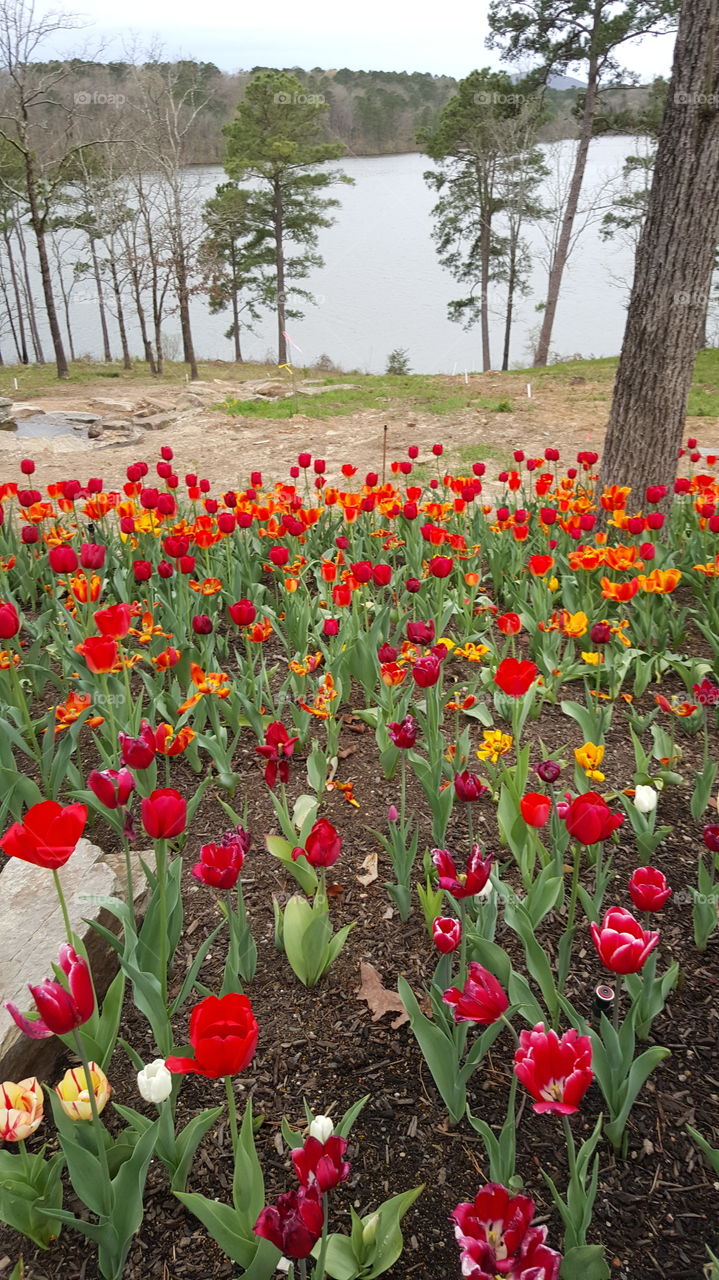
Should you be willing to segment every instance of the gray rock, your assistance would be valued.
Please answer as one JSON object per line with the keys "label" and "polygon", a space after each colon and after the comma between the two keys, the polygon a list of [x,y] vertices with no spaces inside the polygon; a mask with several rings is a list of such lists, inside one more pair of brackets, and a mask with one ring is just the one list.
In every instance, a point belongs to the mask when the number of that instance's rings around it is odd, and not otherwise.
{"label": "gray rock", "polygon": [[[53,975],[52,964],[57,962],[60,945],[66,940],[62,915],[50,871],[11,858],[0,872],[0,1079],[17,1081],[33,1074],[41,1077],[50,1072],[65,1046],[54,1036],[44,1040],[31,1040],[18,1029],[1,1002],[9,999],[24,1012],[34,1006],[27,987]],[[117,920],[101,903],[108,896],[125,897],[126,888],[124,856],[103,854],[101,849],[83,838],[59,874],[73,929],[86,945],[97,993],[101,999],[117,969],[116,955],[86,921],[93,920],[117,931]],[[136,911],[141,911],[147,887],[139,858],[148,862],[148,851],[132,855]]]}
{"label": "gray rock", "polygon": [[136,415],[133,420],[135,424],[146,430],[161,430],[165,429],[171,425],[173,421],[173,416],[167,411],[150,415]]}
{"label": "gray rock", "polygon": [[0,411],[0,431],[15,431],[17,428],[17,422],[13,419],[2,419],[2,414]]}

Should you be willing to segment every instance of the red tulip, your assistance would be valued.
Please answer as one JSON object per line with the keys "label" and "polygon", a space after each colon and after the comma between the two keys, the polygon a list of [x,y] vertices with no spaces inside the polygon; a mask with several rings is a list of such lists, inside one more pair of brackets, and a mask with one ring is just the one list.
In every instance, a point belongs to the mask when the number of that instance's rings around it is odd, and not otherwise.
{"label": "red tulip", "polygon": [[49,565],[52,571],[57,574],[63,573],[73,573],[77,568],[79,563],[77,555],[72,547],[65,545],[59,545],[51,548],[48,554],[48,559]]}
{"label": "red tulip", "polygon": [[80,563],[84,568],[92,570],[98,570],[104,568],[106,553],[106,545],[97,544],[83,543],[81,547]]}
{"label": "red tulip", "polygon": [[55,801],[43,801],[31,807],[27,812],[23,821],[14,823],[0,841],[0,846],[7,855],[44,868],[54,870],[64,865],[74,851],[85,829],[87,810],[85,806],[77,803],[64,807]]}
{"label": "red tulip", "polygon": [[20,469],[23,474],[28,475],[32,475],[35,470],[35,462],[30,459],[23,459],[20,463]]}
{"label": "red tulip", "polygon": [[611,639],[611,627],[609,623],[604,620],[594,623],[590,631],[590,639],[594,645],[606,645]]}
{"label": "red tulip", "polygon": [[211,633],[213,629],[213,625],[209,616],[205,614],[192,615],[191,622],[192,628],[194,633],[200,635],[206,635]]}
{"label": "red tulip", "polygon": [[480,1190],[473,1203],[460,1203],[452,1214],[457,1242],[461,1251],[461,1274],[478,1280],[492,1280],[499,1275],[510,1280],[557,1280],[563,1256],[545,1245],[547,1230],[545,1226],[531,1227],[536,1207],[529,1197],[512,1194],[500,1184],[490,1182]]}
{"label": "red tulip", "polygon": [[543,827],[549,819],[551,808],[551,799],[542,793],[528,792],[520,799],[520,808],[522,816],[527,825],[537,828]]}
{"label": "red tulip", "polygon": [[427,568],[430,575],[438,579],[443,579],[449,576],[453,570],[454,562],[451,557],[436,555],[429,560]]}
{"label": "red tulip", "polygon": [[438,871],[438,882],[440,889],[445,890],[457,900],[474,896],[482,891],[488,883],[492,866],[492,855],[488,854],[483,858],[479,845],[475,843],[468,859],[466,872],[462,873],[457,872],[454,860],[448,850],[434,849],[432,853],[432,859]]}
{"label": "red tulip", "polygon": [[357,582],[363,585],[370,582],[372,574],[372,565],[370,561],[355,562],[351,566],[351,571],[353,576]]}
{"label": "red tulip", "polygon": [[649,866],[635,869],[628,883],[629,892],[635,907],[642,911],[657,911],[662,909],[671,895],[672,891],[668,884],[664,875],[656,868]]}
{"label": "red tulip", "polygon": [[60,947],[58,964],[68,979],[69,991],[58,982],[48,979],[37,985],[29,987],[41,1019],[34,1021],[29,1020],[10,1002],[5,1002],[5,1006],[18,1027],[32,1039],[46,1038],[54,1034],[63,1035],[87,1022],[94,1012],[95,1000],[91,976],[86,962],[67,943]]}
{"label": "red tulip", "polygon": [[190,1018],[189,1039],[194,1051],[194,1058],[172,1057],[166,1058],[166,1067],[173,1073],[197,1074],[214,1079],[239,1073],[248,1066],[254,1055],[258,1038],[258,1026],[248,996],[231,993],[221,997],[209,996],[194,1007]]}
{"label": "red tulip", "polygon": [[185,830],[187,818],[187,806],[185,798],[176,790],[172,788],[155,789],[148,797],[143,797],[141,804],[142,821],[146,832],[153,839],[171,839],[179,835]]}
{"label": "red tulip", "polygon": [[108,769],[100,771],[94,769],[87,778],[87,786],[106,809],[115,810],[126,806],[135,788],[135,780],[129,769],[125,768],[120,770]]}
{"label": "red tulip", "polygon": [[118,663],[119,655],[116,641],[110,636],[97,635],[89,637],[75,646],[75,650],[83,656],[90,672],[94,674],[106,674],[112,671]]}
{"label": "red tulip", "polygon": [[256,752],[266,759],[266,764],[264,774],[265,781],[270,788],[274,788],[278,775],[282,784],[286,784],[289,779],[289,761],[293,754],[295,744],[299,741],[298,736],[290,737],[284,725],[279,720],[269,724],[265,732],[265,742],[255,748]]}
{"label": "red tulip", "polygon": [[377,586],[386,586],[390,583],[392,575],[392,569],[389,564],[380,563],[373,566],[372,575],[373,583]]}
{"label": "red tulip", "polygon": [[438,682],[441,671],[441,659],[432,652],[417,660],[412,666],[412,676],[416,685],[423,689],[432,687]]}
{"label": "red tulip", "polygon": [[612,812],[603,797],[599,793],[587,792],[575,798],[569,806],[565,819],[568,832],[583,845],[590,845],[606,840],[623,823],[623,815]]}
{"label": "red tulip", "polygon": [[453,917],[436,917],[433,922],[432,928],[434,945],[441,954],[448,954],[454,952],[461,942],[462,929],[461,922]]}
{"label": "red tulip", "polygon": [[351,1171],[351,1165],[343,1159],[348,1144],[346,1139],[332,1134],[324,1144],[315,1137],[309,1136],[302,1147],[293,1149],[291,1155],[296,1175],[301,1186],[307,1188],[316,1187],[323,1195],[348,1177]]}
{"label": "red tulip", "polygon": [[636,973],[642,969],[649,955],[659,942],[659,933],[646,931],[629,911],[620,907],[612,907],[605,913],[601,926],[591,923],[591,934],[598,954],[604,966],[612,972],[622,975]]}
{"label": "red tulip", "polygon": [[152,575],[152,565],[150,561],[135,560],[132,566],[134,576],[136,583],[148,581]]}
{"label": "red tulip", "polygon": [[508,612],[501,615],[496,618],[496,624],[500,632],[506,636],[510,636],[518,634],[522,628],[521,618],[516,612]]}
{"label": "red tulip", "polygon": [[209,844],[201,846],[199,853],[200,859],[192,868],[192,875],[199,881],[209,886],[226,890],[233,888],[237,881],[244,862],[245,850],[241,841],[235,841],[231,843]]}
{"label": "red tulip", "polygon": [[463,991],[454,986],[444,991],[442,1000],[452,1008],[455,1022],[473,1022],[483,1025],[489,1025],[497,1021],[510,1005],[507,995],[495,976],[476,962],[471,962],[468,967],[468,974]]}
{"label": "red tulip", "polygon": [[394,746],[403,750],[409,750],[416,744],[418,732],[418,725],[411,715],[407,715],[402,722],[390,722],[387,727],[389,737]]}
{"label": "red tulip", "polygon": [[93,615],[98,630],[103,636],[113,638],[117,640],[126,638],[131,626],[131,613],[130,606],[125,603],[119,603],[107,608],[96,611]]}
{"label": "red tulip", "polygon": [[593,1081],[591,1039],[587,1036],[581,1036],[573,1027],[560,1038],[554,1030],[545,1031],[543,1022],[531,1029],[520,1032],[519,1046],[515,1053],[514,1073],[535,1100],[534,1109],[537,1113],[573,1114]]}
{"label": "red tulip", "polygon": [[269,559],[272,564],[277,567],[282,567],[288,563],[290,556],[289,549],[285,546],[272,546],[269,551]]}
{"label": "red tulip", "polygon": [[455,793],[458,801],[465,803],[477,802],[488,790],[487,786],[482,782],[479,776],[466,770],[455,775],[454,780]]}
{"label": "red tulip", "polygon": [[149,767],[155,757],[157,749],[154,731],[148,721],[143,720],[138,738],[132,738],[121,732],[118,737],[120,743],[122,764],[134,769],[144,770]]}
{"label": "red tulip", "polygon": [[550,784],[556,782],[561,773],[561,767],[555,760],[542,760],[535,767],[535,771],[540,779],[544,782]]}
{"label": "red tulip", "polygon": [[341,853],[342,839],[334,826],[325,818],[321,818],[314,823],[308,836],[304,848],[296,847],[292,852],[292,857],[296,860],[300,855],[304,855],[313,867],[325,867],[333,865],[338,859]]}
{"label": "red tulip", "polygon": [[228,612],[234,624],[238,626],[249,626],[254,622],[257,616],[257,611],[255,606],[251,600],[244,598],[228,607]]}
{"label": "red tulip", "polygon": [[406,631],[407,640],[414,644],[423,645],[429,645],[434,641],[435,635],[435,625],[433,621],[416,620],[407,622]]}
{"label": "red tulip", "polygon": [[270,1241],[287,1257],[294,1259],[303,1259],[308,1257],[321,1235],[324,1223],[324,1213],[318,1188],[313,1186],[281,1194],[274,1203],[261,1211],[253,1229],[254,1233]]}
{"label": "red tulip", "polygon": [[13,637],[18,634],[20,627],[20,620],[15,606],[10,602],[2,602],[0,605],[0,639],[5,640]]}
{"label": "red tulip", "polygon": [[338,619],[329,617],[325,619],[323,623],[323,634],[325,638],[331,638],[338,635],[339,629],[339,623]]}
{"label": "red tulip", "polygon": [[507,695],[513,697],[520,697],[524,695],[534,681],[538,673],[538,667],[531,661],[522,661],[509,657],[501,660],[494,677],[494,683]]}

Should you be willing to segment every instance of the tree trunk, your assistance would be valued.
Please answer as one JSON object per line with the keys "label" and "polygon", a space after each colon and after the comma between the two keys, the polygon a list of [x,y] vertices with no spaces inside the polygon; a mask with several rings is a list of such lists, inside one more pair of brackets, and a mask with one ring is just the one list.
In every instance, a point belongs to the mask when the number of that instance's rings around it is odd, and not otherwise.
{"label": "tree trunk", "polygon": [[133,367],[128,344],[121,290],[118,278],[113,246],[111,244],[110,271],[112,284],[116,307],[116,312],[123,359],[123,368],[128,371]]}
{"label": "tree trunk", "polygon": [[232,303],[233,325],[234,354],[236,363],[242,363],[242,358],[240,339],[239,300],[239,292],[237,274],[237,266],[235,254],[235,246],[233,241],[232,248],[231,264],[232,270]]}
{"label": "tree trunk", "polygon": [[24,290],[32,344],[36,363],[42,365],[46,363],[37,325],[35,309],[29,274],[25,241],[21,228],[17,228],[16,231],[23,267]]}
{"label": "tree trunk", "polygon": [[103,345],[104,359],[105,363],[111,363],[112,360],[106,314],[101,275],[94,237],[88,236],[89,240],[93,270],[98,300],[101,330]]}
{"label": "tree trunk", "polygon": [[510,250],[507,303],[506,307],[503,352],[501,369],[506,372],[509,367],[510,340],[513,316],[513,303],[516,284],[516,242],[513,241]]}
{"label": "tree trunk", "polygon": [[278,365],[287,364],[286,314],[285,279],[285,269],[283,243],[284,215],[281,185],[276,181],[274,185],[274,217],[275,261],[277,300],[278,341]]}
{"label": "tree trunk", "polygon": [[22,364],[27,365],[29,361],[25,328],[22,312],[22,307],[19,284],[12,249],[12,245],[9,233],[5,231],[3,235],[8,258],[8,262],[16,307],[18,336],[19,335],[18,355]]}
{"label": "tree trunk", "polygon": [[719,229],[719,0],[683,0],[665,115],[659,139],[647,214],[638,246],[627,324],[618,368],[603,461],[602,484],[631,485],[635,495],[632,508],[642,508],[646,483],[673,485],[704,307]]}
{"label": "tree trunk", "polygon": [[71,361],[76,360],[70,317],[70,298],[63,279],[62,272],[58,263],[58,279],[63,305],[69,353]]}
{"label": "tree trunk", "polygon": [[491,229],[486,213],[482,220],[480,236],[481,272],[482,283],[481,306],[481,324],[482,358],[483,372],[491,370],[491,361],[488,306],[488,290],[490,263],[490,243]]}
{"label": "tree trunk", "polygon": [[152,375],[157,373],[156,365],[151,342],[149,338],[145,313],[142,301],[142,291],[138,272],[134,261],[130,258],[129,267],[133,298],[140,328],[144,356]]}
{"label": "tree trunk", "polygon": [[592,132],[597,95],[597,82],[598,70],[596,60],[589,60],[588,82],[585,94],[583,114],[572,176],[555,255],[551,263],[541,329],[533,362],[535,366],[543,366],[548,363],[551,339],[563,275],[570,250],[571,238],[585,172]]}
{"label": "tree trunk", "polygon": [[12,337],[19,363],[21,361],[21,352],[18,334],[13,315],[6,281],[4,272],[0,271],[0,288],[5,306],[8,324]]}
{"label": "tree trunk", "polygon": [[37,195],[33,155],[27,150],[24,155],[28,205],[30,214],[30,222],[35,236],[46,311],[55,357],[58,379],[70,377],[59,325],[52,285],[52,279],[47,252],[45,222],[40,212]]}

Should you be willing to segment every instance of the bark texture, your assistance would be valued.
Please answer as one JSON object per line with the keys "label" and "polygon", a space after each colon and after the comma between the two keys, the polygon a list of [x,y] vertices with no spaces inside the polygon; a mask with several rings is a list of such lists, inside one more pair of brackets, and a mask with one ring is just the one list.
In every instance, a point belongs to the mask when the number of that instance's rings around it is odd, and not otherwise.
{"label": "bark texture", "polygon": [[706,293],[719,232],[719,0],[683,0],[666,111],[660,135],[647,215],[637,251],[634,279],[610,416],[603,461],[602,484],[631,485],[633,492],[626,509],[641,510],[647,483],[673,485],[696,352],[701,337]]}

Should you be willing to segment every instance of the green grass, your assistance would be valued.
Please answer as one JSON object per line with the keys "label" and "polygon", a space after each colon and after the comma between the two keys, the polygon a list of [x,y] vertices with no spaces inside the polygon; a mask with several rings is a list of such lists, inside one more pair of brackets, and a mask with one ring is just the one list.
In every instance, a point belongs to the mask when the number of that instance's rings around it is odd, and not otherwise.
{"label": "green grass", "polygon": [[[389,409],[410,401],[414,411],[440,415],[470,408],[498,412],[512,412],[512,402],[508,398],[496,399],[478,397],[473,390],[447,387],[443,379],[423,375],[379,376],[350,374],[342,377],[324,379],[324,386],[337,388],[317,396],[293,395],[278,401],[228,399],[216,407],[236,416],[252,418],[286,419],[300,413],[316,419],[338,416],[364,409]],[[336,385],[349,379],[355,384],[350,388]]]}

